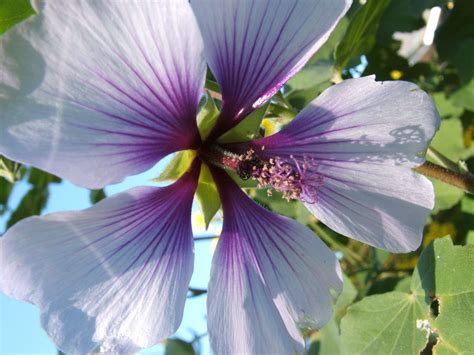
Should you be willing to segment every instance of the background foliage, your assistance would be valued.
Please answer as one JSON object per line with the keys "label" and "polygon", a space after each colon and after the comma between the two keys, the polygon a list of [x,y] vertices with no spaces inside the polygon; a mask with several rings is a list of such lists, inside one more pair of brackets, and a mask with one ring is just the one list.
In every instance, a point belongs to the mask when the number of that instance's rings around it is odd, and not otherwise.
{"label": "background foliage", "polygon": [[[422,247],[410,254],[396,255],[372,248],[337,234],[316,221],[299,202],[288,203],[275,195],[271,198],[263,191],[244,185],[250,195],[265,207],[296,219],[316,232],[340,257],[345,276],[343,293],[334,305],[334,317],[322,330],[306,332],[310,354],[385,354],[389,353],[408,354],[422,353],[455,354],[474,352],[474,341],[471,333],[474,328],[474,280],[472,271],[474,256],[474,196],[465,194],[456,188],[434,181],[436,192],[436,206],[426,225]],[[442,118],[442,127],[431,144],[434,149],[455,163],[450,168],[474,171],[474,2],[470,0],[369,0],[355,2],[324,46],[269,104],[247,119],[225,139],[245,139],[274,132],[290,121],[297,113],[326,88],[341,79],[375,74],[378,80],[405,80],[413,82],[429,93],[435,102]],[[48,201],[49,185],[60,183],[60,179],[39,170],[21,165],[0,156],[0,214],[8,217],[7,227],[28,216],[40,214]],[[0,35],[18,22],[34,14],[27,0],[1,0],[0,5]],[[219,90],[210,72],[205,86],[209,91],[199,118],[201,134],[206,135],[219,106]],[[202,211],[207,225],[220,206],[210,177],[205,172],[201,175],[200,198],[208,207]],[[441,6],[442,12],[432,45],[424,45],[421,41],[429,11],[434,6]],[[193,354],[200,349],[199,337],[193,344],[174,338],[166,342],[166,354]],[[192,154],[178,154],[158,179],[165,180],[178,176]],[[30,188],[15,209],[8,201],[17,181],[27,182]],[[105,197],[104,190],[90,191],[91,202],[95,203]],[[200,297],[206,290],[191,290],[190,297]],[[427,156],[435,163],[441,163],[440,155]],[[411,52],[403,49],[410,44],[414,45]]]}

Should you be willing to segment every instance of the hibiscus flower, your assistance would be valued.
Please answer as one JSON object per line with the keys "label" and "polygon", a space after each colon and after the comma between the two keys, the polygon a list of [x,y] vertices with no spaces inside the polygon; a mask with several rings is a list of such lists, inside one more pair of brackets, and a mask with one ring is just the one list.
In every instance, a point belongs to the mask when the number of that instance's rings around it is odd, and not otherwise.
{"label": "hibiscus flower", "polygon": [[[127,353],[151,346],[173,334],[180,324],[193,267],[192,204],[202,163],[209,166],[220,195],[224,219],[223,230],[213,260],[208,295],[208,326],[211,345],[215,353],[302,353],[304,346],[301,327],[321,327],[331,318],[331,289],[341,291],[342,277],[335,255],[306,227],[254,204],[224,170],[235,169],[240,175],[282,192],[286,199],[300,199],[317,218],[336,231],[376,247],[396,252],[415,250],[420,244],[424,223],[433,205],[432,183],[411,170],[424,162],[424,153],[440,122],[430,97],[408,82],[378,82],[372,77],[348,80],[327,89],[286,127],[274,135],[250,142],[222,145],[218,139],[273,96],[315,53],[350,6],[350,0],[276,1],[160,0],[90,0],[74,1],[46,0],[35,3],[39,14],[3,36],[0,45],[0,153],[12,159],[39,168],[88,188],[100,188],[146,170],[173,152],[190,149],[198,152],[188,171],[174,183],[165,187],[138,187],[105,199],[85,211],[56,213],[25,219],[9,229],[0,241],[0,290],[12,297],[34,303],[40,308],[42,326],[60,350],[69,353],[88,353],[100,346],[102,351]],[[204,140],[200,135],[196,120],[208,63],[222,92],[222,106],[218,121]]]}

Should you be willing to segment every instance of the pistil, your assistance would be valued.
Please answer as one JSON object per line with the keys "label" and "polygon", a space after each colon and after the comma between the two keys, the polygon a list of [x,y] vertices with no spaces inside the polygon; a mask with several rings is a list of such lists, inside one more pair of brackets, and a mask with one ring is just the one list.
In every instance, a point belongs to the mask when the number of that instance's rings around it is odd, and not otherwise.
{"label": "pistil", "polygon": [[217,145],[203,145],[198,152],[199,156],[207,163],[221,168],[230,170],[237,171],[239,166],[239,159],[240,155],[226,150]]}

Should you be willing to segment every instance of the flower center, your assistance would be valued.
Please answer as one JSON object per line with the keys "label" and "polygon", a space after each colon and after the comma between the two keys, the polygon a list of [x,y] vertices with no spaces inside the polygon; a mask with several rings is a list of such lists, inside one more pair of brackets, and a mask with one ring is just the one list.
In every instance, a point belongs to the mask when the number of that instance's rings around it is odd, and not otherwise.
{"label": "flower center", "polygon": [[200,156],[207,162],[225,169],[229,169],[235,171],[241,179],[245,180],[249,179],[256,180],[258,188],[267,188],[267,193],[270,197],[274,191],[280,192],[287,201],[299,199],[307,203],[316,203],[317,191],[322,182],[322,176],[316,173],[316,165],[309,159],[298,160],[291,156],[291,161],[286,161],[277,156],[266,159],[260,158],[253,149],[249,149],[245,154],[238,154],[227,151],[218,146],[213,145],[201,148],[200,152]]}
{"label": "flower center", "polygon": [[254,151],[251,149],[244,154],[239,156],[239,162],[237,172],[242,179],[246,179],[250,178],[257,181],[257,186],[261,188],[268,187],[267,194],[271,197],[273,189],[282,193],[284,198],[288,201],[295,199],[300,199],[303,188],[301,180],[301,176],[299,172],[294,170],[292,166],[278,157],[271,158],[267,161],[259,159],[256,155]]}

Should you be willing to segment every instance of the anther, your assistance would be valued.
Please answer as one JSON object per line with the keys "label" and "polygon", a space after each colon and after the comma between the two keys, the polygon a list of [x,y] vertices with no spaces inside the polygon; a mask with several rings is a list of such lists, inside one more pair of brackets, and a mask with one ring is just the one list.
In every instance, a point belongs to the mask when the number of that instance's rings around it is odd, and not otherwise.
{"label": "anther", "polygon": [[295,199],[300,199],[303,188],[301,180],[301,173],[293,168],[292,166],[278,157],[273,157],[265,161],[256,156],[255,152],[251,149],[240,156],[237,171],[240,177],[244,179],[251,178],[257,182],[257,186],[261,188],[268,188],[267,192],[268,196],[272,195],[273,189],[282,193],[284,198],[288,201]]}

